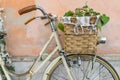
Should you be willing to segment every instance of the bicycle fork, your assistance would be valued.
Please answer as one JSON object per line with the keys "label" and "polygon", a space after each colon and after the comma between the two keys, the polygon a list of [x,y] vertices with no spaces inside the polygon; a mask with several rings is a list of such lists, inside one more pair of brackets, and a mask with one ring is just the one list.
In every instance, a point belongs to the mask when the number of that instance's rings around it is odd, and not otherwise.
{"label": "bicycle fork", "polygon": [[61,58],[65,67],[68,74],[70,78],[70,80],[77,80],[74,75],[70,69],[66,60],[64,56],[61,56]]}

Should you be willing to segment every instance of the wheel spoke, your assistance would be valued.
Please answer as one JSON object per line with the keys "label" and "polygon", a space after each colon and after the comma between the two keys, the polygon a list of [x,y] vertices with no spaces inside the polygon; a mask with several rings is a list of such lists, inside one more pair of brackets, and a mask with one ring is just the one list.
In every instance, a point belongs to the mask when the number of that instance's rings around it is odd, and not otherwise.
{"label": "wheel spoke", "polygon": [[[58,80],[58,78],[64,80],[69,80],[65,78],[67,77],[63,75],[66,75],[68,73],[66,73],[64,68],[62,64],[61,66],[59,66],[57,70],[55,70],[57,71],[52,74],[54,74],[52,78],[52,80]],[[59,73],[61,74],[58,74]]]}
{"label": "wheel spoke", "polygon": [[[96,71],[97,73],[100,66],[99,64],[94,64],[93,68],[91,70],[88,75],[90,77],[94,74],[96,74]],[[96,66],[96,67],[95,68],[95,66]]]}
{"label": "wheel spoke", "polygon": [[[113,66],[110,66],[108,67],[109,64],[107,63],[102,59],[97,57],[94,59],[94,56],[90,55],[79,55],[81,60],[81,61],[79,64],[77,58],[78,54],[77,56],[71,56],[67,58],[70,59],[70,67],[71,65],[70,69],[73,74],[76,78],[76,80],[119,80],[119,76],[117,79],[115,76],[116,74],[117,76],[117,74],[112,67]],[[57,64],[54,68],[53,70],[52,68],[52,73],[50,75],[50,79],[47,80],[70,80],[68,75],[63,64],[62,64],[60,60],[59,64]]]}
{"label": "wheel spoke", "polygon": [[[96,80],[96,78],[100,78],[100,80],[107,80],[108,79],[110,80],[110,76],[111,76],[112,80],[113,80],[113,78],[111,74],[107,74],[109,72],[107,70],[105,67],[103,67],[103,65],[100,65],[100,67],[98,68],[98,70],[97,70],[98,72],[96,72],[94,77],[91,80]],[[99,77],[102,76],[102,77]],[[101,78],[103,78],[101,79]],[[92,75],[93,76],[93,75]],[[109,76],[110,75],[110,76]]]}
{"label": "wheel spoke", "polygon": [[85,80],[85,78],[87,77],[89,66],[90,68],[89,64],[90,66],[90,59],[88,62],[84,73],[83,80]]}

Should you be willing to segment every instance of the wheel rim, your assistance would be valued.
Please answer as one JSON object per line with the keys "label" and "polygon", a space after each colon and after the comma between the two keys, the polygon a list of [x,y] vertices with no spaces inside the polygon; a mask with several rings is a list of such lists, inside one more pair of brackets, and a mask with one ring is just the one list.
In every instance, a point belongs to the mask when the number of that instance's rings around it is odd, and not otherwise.
{"label": "wheel rim", "polygon": [[[100,58],[98,56],[95,61],[96,62],[92,62],[94,61],[93,55],[79,55],[80,57],[81,62],[80,63],[78,59],[78,55],[73,55],[75,56],[69,56],[69,59],[68,57],[69,63],[71,65],[69,65],[72,72],[76,78],[78,80],[119,80],[114,70],[110,65]],[[63,61],[59,61],[54,67],[56,69],[52,69],[48,80],[70,80],[68,75],[67,74],[66,70],[63,64],[61,62]],[[79,62],[79,64],[77,63]]]}

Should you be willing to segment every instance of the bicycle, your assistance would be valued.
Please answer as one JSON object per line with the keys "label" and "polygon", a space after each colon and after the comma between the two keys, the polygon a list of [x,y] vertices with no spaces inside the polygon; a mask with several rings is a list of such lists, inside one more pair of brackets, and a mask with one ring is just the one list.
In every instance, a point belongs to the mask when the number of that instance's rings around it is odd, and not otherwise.
{"label": "bicycle", "polygon": [[[117,73],[114,68],[113,68],[111,64],[110,64],[105,60],[96,54],[71,54],[67,55],[64,51],[62,47],[60,42],[58,33],[57,32],[57,26],[56,28],[55,24],[57,20],[57,16],[56,16],[52,14],[48,14],[39,6],[33,5],[24,8],[18,11],[20,15],[33,11],[34,10],[40,10],[42,12],[43,16],[39,16],[32,18],[26,22],[26,24],[33,20],[37,18],[46,19],[47,19],[50,21],[46,24],[50,23],[50,28],[51,26],[52,33],[49,39],[46,43],[43,48],[39,54],[39,55],[32,65],[29,70],[24,73],[20,74],[16,74],[11,72],[6,68],[3,60],[1,54],[0,57],[0,64],[2,68],[7,79],[8,80],[12,80],[10,76],[10,75],[20,77],[24,76],[29,75],[26,80],[32,80],[32,76],[36,73],[37,73],[39,69],[41,69],[52,56],[58,51],[59,55],[56,59],[54,59],[44,72],[42,80],[120,80],[120,79]],[[56,44],[56,46],[50,54],[43,60],[41,64],[38,64],[38,63],[47,47],[48,47],[48,44],[53,40],[51,39],[55,38]],[[99,43],[105,42],[103,41],[99,41]],[[2,80],[2,77],[0,77],[0,80]]]}

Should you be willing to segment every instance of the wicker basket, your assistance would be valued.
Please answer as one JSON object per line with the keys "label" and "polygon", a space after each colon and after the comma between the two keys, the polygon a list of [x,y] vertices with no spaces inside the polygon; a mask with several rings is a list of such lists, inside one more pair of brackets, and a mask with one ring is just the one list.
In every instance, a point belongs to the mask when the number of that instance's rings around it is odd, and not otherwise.
{"label": "wicker basket", "polygon": [[[64,24],[64,28],[65,38],[64,43],[65,41],[65,51],[68,53],[95,53],[97,50],[97,38],[98,30],[96,26],[99,20],[100,16],[99,15],[97,16],[92,16],[76,17],[64,17],[63,16],[62,21]],[[77,36],[76,34],[77,32]]]}
{"label": "wicker basket", "polygon": [[82,33],[82,30],[80,26],[79,25],[78,29],[80,33],[81,34],[76,35],[74,32],[74,28],[75,26],[71,24],[64,24],[64,29],[65,37],[65,41],[64,39],[65,44],[64,49],[65,47],[65,52],[70,53],[78,53],[76,54],[81,53],[82,53],[86,54],[84,53],[89,54],[87,53],[91,54],[89,53],[95,53],[97,50],[97,39],[98,41],[97,37],[98,39],[97,33],[98,35],[98,30],[96,29],[97,30],[92,30],[92,32],[91,32],[87,29],[92,26],[85,26],[83,27],[84,33]]}

